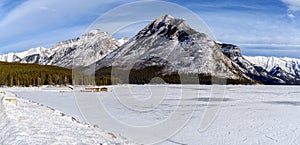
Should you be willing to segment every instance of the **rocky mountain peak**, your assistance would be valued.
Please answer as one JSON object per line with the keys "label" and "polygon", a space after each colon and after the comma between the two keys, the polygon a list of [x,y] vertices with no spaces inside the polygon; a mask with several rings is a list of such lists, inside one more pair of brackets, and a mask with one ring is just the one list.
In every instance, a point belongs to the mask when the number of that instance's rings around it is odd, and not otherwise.
{"label": "rocky mountain peak", "polygon": [[144,37],[148,37],[154,34],[165,37],[169,39],[174,40],[178,39],[179,41],[183,41],[187,39],[190,35],[197,34],[198,32],[191,28],[185,19],[179,19],[175,18],[170,15],[167,14],[160,17],[151,23],[142,30],[136,35],[136,39],[138,39]]}
{"label": "rocky mountain peak", "polygon": [[165,15],[164,15],[160,17],[153,22],[155,27],[160,28],[162,26],[164,25],[162,24],[170,25],[178,27],[179,30],[183,30],[192,29],[189,25],[187,21],[185,19],[181,18],[175,18],[172,16],[167,14]]}
{"label": "rocky mountain peak", "polygon": [[108,33],[107,32],[103,32],[99,29],[93,29],[95,30],[91,30],[83,34],[82,37],[91,37],[104,35],[108,35]]}

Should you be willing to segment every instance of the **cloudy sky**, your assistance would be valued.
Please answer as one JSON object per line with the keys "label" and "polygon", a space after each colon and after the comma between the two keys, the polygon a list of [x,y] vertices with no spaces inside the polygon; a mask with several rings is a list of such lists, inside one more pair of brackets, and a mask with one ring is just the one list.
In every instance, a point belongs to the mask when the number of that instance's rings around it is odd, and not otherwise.
{"label": "cloudy sky", "polygon": [[[240,46],[244,54],[251,55],[287,56],[300,58],[300,0],[191,0],[187,1],[177,0],[168,0],[171,2],[187,8],[198,15],[210,28],[217,40],[228,43],[233,43]],[[39,46],[50,47],[57,42],[68,39],[77,37],[84,33],[93,22],[108,11],[116,7],[133,1],[125,0],[63,0],[0,0],[0,53],[17,52]],[[135,26],[127,30],[133,30],[128,35],[136,33]],[[152,6],[142,8],[150,11],[155,8]]]}

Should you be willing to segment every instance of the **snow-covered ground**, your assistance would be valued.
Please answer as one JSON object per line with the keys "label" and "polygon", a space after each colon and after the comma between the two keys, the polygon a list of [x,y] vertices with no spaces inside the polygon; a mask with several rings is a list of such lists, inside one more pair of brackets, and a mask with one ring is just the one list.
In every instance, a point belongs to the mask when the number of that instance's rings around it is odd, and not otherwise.
{"label": "snow-covered ground", "polygon": [[[1,92],[0,97],[1,101],[0,108],[0,144],[6,145],[29,144],[97,144],[129,144],[127,140],[124,138],[114,134],[89,125],[85,123],[81,123],[74,118],[58,111],[22,98],[15,97],[15,95],[9,92]],[[12,98],[17,100],[17,105],[16,105],[1,98]]]}
{"label": "snow-covered ground", "polygon": [[[109,86],[109,92],[94,93],[80,92],[72,92],[66,88],[52,89],[54,88],[6,88],[1,90],[13,92],[19,96],[50,107],[65,113],[91,125],[97,125],[99,128],[113,132],[113,134],[120,134],[130,140],[135,140],[134,132],[130,132],[124,128],[116,128],[116,123],[111,121],[102,114],[97,114],[99,110],[96,106],[102,105],[107,113],[111,115],[116,120],[134,128],[156,125],[168,120],[174,115],[172,119],[180,122],[183,118],[188,120],[187,124],[181,128],[170,137],[159,144],[212,144],[216,145],[221,144],[225,145],[240,144],[270,144],[274,145],[291,144],[300,144],[300,124],[299,120],[300,114],[300,95],[299,86],[223,86],[218,88],[223,90],[214,94],[216,90],[212,90],[214,86],[176,85],[155,85],[151,86],[127,85],[122,86]],[[36,123],[26,124],[26,120],[41,122],[41,127],[52,128],[53,133],[57,126],[57,120],[64,120],[63,126],[74,126],[69,128],[65,127],[58,128],[61,134],[55,134],[51,137],[58,136],[68,138],[63,141],[72,141],[69,132],[74,132],[73,137],[80,137],[79,141],[88,140],[94,141],[91,136],[98,136],[94,128],[90,128],[86,125],[75,123],[68,117],[63,117],[56,111],[34,104],[20,98],[21,103],[15,111],[13,106],[5,107],[5,114],[10,114],[10,118],[2,121],[4,117],[1,105],[1,129],[8,121],[12,124],[5,131],[1,131],[1,138],[14,134],[19,134],[21,140],[31,133],[37,135],[28,141],[35,141],[34,139],[42,136],[44,132],[35,132],[42,128],[36,129]],[[98,140],[108,142],[109,138],[106,133],[100,132]],[[164,137],[165,133],[152,131],[153,136],[160,136]],[[151,95],[159,97],[151,101]],[[215,119],[211,122],[203,123],[204,122],[213,118]],[[39,121],[40,116],[43,118],[50,118]],[[76,128],[81,128],[82,132],[76,130]],[[45,137],[45,142],[51,139]],[[143,105],[143,101],[148,101],[149,102]],[[27,132],[25,131],[32,128],[35,128]],[[144,137],[141,131],[140,136]],[[97,121],[100,117],[102,121]],[[175,128],[181,126],[171,126]],[[214,98],[209,97],[213,94]],[[129,92],[125,89],[131,89]],[[47,129],[48,133],[52,131]],[[115,142],[121,142],[121,139]],[[189,113],[193,113],[191,117]]]}

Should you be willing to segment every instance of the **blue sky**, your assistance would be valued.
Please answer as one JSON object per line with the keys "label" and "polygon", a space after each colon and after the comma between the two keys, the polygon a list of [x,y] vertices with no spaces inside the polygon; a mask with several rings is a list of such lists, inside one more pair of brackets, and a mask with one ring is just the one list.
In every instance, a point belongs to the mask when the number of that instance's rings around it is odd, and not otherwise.
{"label": "blue sky", "polygon": [[[239,45],[245,55],[259,55],[299,57],[300,43],[300,0],[191,0],[187,1],[177,0],[169,0],[169,1],[180,5],[189,9],[201,17],[206,24],[210,27],[217,40],[228,43],[233,43]],[[106,12],[118,6],[133,1],[123,0],[91,0],[87,1],[83,0],[67,0],[63,1],[59,0],[0,0],[0,53],[17,52],[39,46],[50,47],[57,42],[68,39],[77,37],[84,33],[87,29],[95,20]],[[124,33],[124,35],[134,34],[141,27],[134,27],[127,30],[132,30],[132,33]],[[151,11],[154,7],[145,7]]]}

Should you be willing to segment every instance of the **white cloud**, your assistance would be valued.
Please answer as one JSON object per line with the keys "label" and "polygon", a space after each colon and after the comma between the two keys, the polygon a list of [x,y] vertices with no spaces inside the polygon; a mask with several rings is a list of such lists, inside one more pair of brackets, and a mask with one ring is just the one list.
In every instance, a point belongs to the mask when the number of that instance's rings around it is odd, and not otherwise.
{"label": "white cloud", "polygon": [[4,46],[8,45],[29,39],[36,39],[38,42],[40,38],[34,37],[50,31],[64,30],[61,28],[67,28],[74,27],[80,25],[85,25],[94,21],[94,19],[101,15],[104,12],[111,8],[111,4],[116,4],[125,0],[113,0],[109,1],[95,0],[90,0],[87,2],[84,0],[74,0],[70,1],[52,0],[30,0],[23,3],[5,15],[1,20],[0,16],[0,48],[2,52],[5,47]]}
{"label": "white cloud", "polygon": [[291,13],[288,13],[288,17],[293,19],[294,17],[295,19],[295,15]]}
{"label": "white cloud", "polygon": [[49,11],[47,10],[53,11],[57,11],[54,9],[52,9],[46,6],[41,6],[40,9],[42,10]]}
{"label": "white cloud", "polygon": [[298,45],[293,45],[275,44],[248,44],[250,45],[244,44],[239,44],[238,46],[240,47],[242,52],[244,55],[253,56],[271,56],[286,57],[299,58],[299,50],[300,46]]}
{"label": "white cloud", "polygon": [[272,47],[277,48],[275,47],[282,48],[286,47],[293,48],[300,48],[300,45],[296,45],[295,43],[295,45],[291,44],[278,44],[274,43],[270,44],[263,43],[265,44],[256,44],[253,43],[249,44],[236,44],[240,46],[256,47]]}
{"label": "white cloud", "polygon": [[295,12],[296,11],[300,11],[300,0],[282,0],[282,2],[284,2],[288,7],[289,11],[291,11]]}
{"label": "white cloud", "polygon": [[[293,23],[289,20],[284,17],[282,17],[282,13],[275,13],[271,8],[270,11],[271,13],[248,12],[228,11],[224,11],[218,13],[213,11],[209,12],[203,12],[199,13],[207,22],[212,29],[216,35],[219,41],[236,44],[240,47],[243,54],[246,55],[258,55],[281,56],[286,56],[299,58],[300,38],[299,23]],[[297,12],[291,12],[286,14],[290,14],[290,17],[296,16]],[[299,20],[293,18],[295,22],[299,22]]]}
{"label": "white cloud", "polygon": [[83,25],[82,26],[78,26],[67,28],[60,29],[52,31],[50,31],[46,33],[39,34],[28,39],[15,42],[5,46],[2,46],[0,50],[0,55],[2,50],[6,50],[4,51],[6,54],[8,49],[9,51],[10,52],[19,52],[40,46],[48,48],[52,47],[54,44],[55,43],[65,40],[75,38],[79,36],[84,33],[85,29],[89,26]]}

